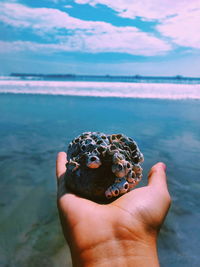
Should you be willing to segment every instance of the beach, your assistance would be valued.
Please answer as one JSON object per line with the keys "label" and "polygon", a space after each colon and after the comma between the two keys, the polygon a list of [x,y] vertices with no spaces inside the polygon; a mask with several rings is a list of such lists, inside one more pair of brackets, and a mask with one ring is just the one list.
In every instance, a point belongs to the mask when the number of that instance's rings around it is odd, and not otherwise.
{"label": "beach", "polygon": [[70,253],[62,234],[59,222],[56,201],[55,159],[58,151],[66,151],[68,143],[76,136],[85,131],[99,131],[107,133],[123,133],[135,139],[144,155],[145,159],[143,164],[144,176],[140,186],[147,184],[147,174],[152,165],[159,161],[165,162],[167,166],[168,183],[173,202],[160,234],[158,245],[161,266],[184,267],[192,266],[196,267],[200,265],[199,247],[200,219],[200,201],[199,197],[200,183],[199,179],[200,167],[200,125],[199,121],[200,107],[200,102],[194,97],[190,99],[186,98],[139,97],[99,96],[78,95],[30,93],[30,87],[28,92],[0,92],[0,138],[1,142],[0,157],[0,174],[1,178],[0,189],[0,266],[13,266],[17,267],[34,266],[71,266]]}
{"label": "beach", "polygon": [[[59,152],[68,152],[69,163],[67,168],[78,176],[91,171],[91,179],[96,172],[100,178],[105,176],[102,170],[112,161],[112,179],[119,184],[108,187],[105,193],[109,199],[109,190],[113,196],[130,189],[137,190],[132,192],[135,197],[148,182],[148,175],[155,163],[162,162],[166,165],[167,181],[172,203],[158,235],[158,254],[160,267],[200,267],[200,134],[200,0],[179,1],[79,0],[47,0],[43,1],[13,0],[2,0],[0,4],[0,190],[0,267],[72,267],[70,249],[63,235],[57,207],[57,196],[56,160]],[[106,157],[95,158],[95,154],[88,154],[89,158],[70,153],[69,144],[84,132],[100,132],[113,137]],[[75,229],[82,231],[79,236],[73,235],[81,244],[81,252],[87,259],[88,251],[96,251],[87,239],[87,234],[95,237],[93,243],[98,244],[98,236],[103,240],[102,231],[109,232],[103,227],[95,228],[92,223],[96,217],[101,226],[101,213],[97,217],[92,215],[87,224],[76,224],[76,216],[71,216]],[[125,255],[136,264],[141,255],[135,247],[132,255],[127,255],[126,249],[118,250],[122,243],[129,249],[132,240],[127,237],[123,227],[113,223],[117,251],[125,253],[119,257],[119,263]],[[136,140],[139,149],[144,156],[144,163],[139,157],[143,170],[140,178],[138,166],[131,166],[129,151],[133,162],[138,162],[134,154],[137,147],[132,143],[128,149],[124,140]],[[142,223],[147,219],[154,224],[152,209],[144,210],[144,202],[137,199],[131,201],[131,206],[138,202],[142,209],[136,209]],[[125,158],[115,155],[112,159],[109,155],[115,149],[114,142],[121,134],[128,137],[120,140],[123,146]],[[96,191],[100,192],[99,185],[105,180],[94,181]],[[109,257],[106,265],[110,265],[110,251],[104,248],[105,255]],[[133,230],[141,229],[134,218]],[[147,264],[151,265],[148,255],[144,255]],[[89,150],[94,148],[92,142],[88,140]],[[83,233],[84,225],[88,226],[89,232]],[[80,150],[88,150],[81,142]],[[155,208],[155,216],[159,217],[159,209]],[[121,233],[125,242],[118,242]],[[106,141],[97,140],[98,144],[104,145]],[[152,227],[145,227],[148,231],[152,233]],[[122,221],[129,222],[125,215]],[[82,206],[77,204],[78,213]],[[126,177],[129,185],[123,183]],[[150,226],[147,222],[140,225]],[[151,199],[146,196],[150,205]],[[102,147],[97,150],[104,152]],[[88,249],[84,250],[84,243]]]}

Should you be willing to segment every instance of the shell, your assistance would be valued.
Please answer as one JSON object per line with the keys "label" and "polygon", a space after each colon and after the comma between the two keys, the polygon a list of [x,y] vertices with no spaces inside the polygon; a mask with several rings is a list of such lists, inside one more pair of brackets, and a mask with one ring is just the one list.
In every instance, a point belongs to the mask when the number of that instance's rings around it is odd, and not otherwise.
{"label": "shell", "polygon": [[69,144],[67,152],[67,159],[68,161],[66,165],[67,169],[65,176],[66,187],[75,193],[83,197],[96,201],[104,201],[108,200],[111,201],[128,192],[139,183],[142,177],[142,170],[140,163],[144,161],[144,158],[137,145],[134,140],[122,134],[113,134],[109,135],[99,132],[85,132],[77,137]]}

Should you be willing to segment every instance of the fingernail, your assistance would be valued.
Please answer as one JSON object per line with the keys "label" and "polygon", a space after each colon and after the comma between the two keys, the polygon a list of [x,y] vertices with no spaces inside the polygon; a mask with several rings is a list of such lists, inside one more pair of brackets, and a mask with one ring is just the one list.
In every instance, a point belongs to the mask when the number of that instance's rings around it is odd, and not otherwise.
{"label": "fingernail", "polygon": [[162,167],[165,172],[166,170],[166,164],[162,162],[160,162],[160,164]]}

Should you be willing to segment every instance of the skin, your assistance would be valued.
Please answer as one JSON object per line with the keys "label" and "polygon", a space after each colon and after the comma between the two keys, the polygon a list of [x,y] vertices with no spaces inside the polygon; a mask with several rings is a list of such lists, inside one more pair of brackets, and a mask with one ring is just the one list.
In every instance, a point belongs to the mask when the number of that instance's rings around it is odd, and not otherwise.
{"label": "skin", "polygon": [[135,189],[107,205],[98,204],[89,200],[80,197],[66,191],[64,184],[64,174],[66,170],[66,153],[60,152],[57,157],[56,172],[58,184],[58,208],[63,232],[71,251],[73,266],[101,267],[114,266],[130,266],[134,267],[159,266],[159,262],[157,252],[157,240],[160,228],[166,216],[170,206],[171,200],[168,190],[165,171],[166,167],[164,163],[157,163],[150,170],[148,178],[148,184],[144,187]]}

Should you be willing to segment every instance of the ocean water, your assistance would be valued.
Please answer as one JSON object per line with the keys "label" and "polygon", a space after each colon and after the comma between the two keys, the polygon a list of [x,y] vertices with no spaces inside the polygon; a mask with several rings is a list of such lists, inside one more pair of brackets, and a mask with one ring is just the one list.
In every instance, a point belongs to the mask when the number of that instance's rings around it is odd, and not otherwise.
{"label": "ocean water", "polygon": [[[0,186],[0,266],[14,267],[39,266],[55,267],[60,266],[71,266],[70,254],[61,232],[56,205],[55,159],[58,151],[66,150],[67,144],[76,136],[85,131],[101,131],[107,133],[123,133],[135,139],[145,156],[143,167],[144,171],[144,177],[140,186],[146,184],[148,171],[152,165],[159,161],[165,161],[167,169],[169,189],[173,200],[172,206],[161,230],[158,244],[161,266],[186,267],[190,266],[195,267],[200,266],[199,244],[200,224],[200,182],[199,178],[200,172],[200,117],[199,89],[195,91],[198,97],[194,97],[192,87],[198,87],[198,84],[192,85],[187,93],[187,97],[173,97],[178,94],[185,94],[187,84],[181,85],[167,84],[159,84],[156,94],[149,92],[149,98],[142,96],[146,88],[139,89],[136,98],[128,92],[125,98],[116,94],[107,96],[107,87],[101,88],[105,83],[94,84],[88,87],[84,84],[85,92],[91,92],[92,97],[84,93],[80,96],[73,94],[79,90],[75,85],[72,94],[62,93],[53,93],[54,89],[59,91],[60,87],[53,82],[47,81],[36,81],[37,85],[32,81],[7,81],[6,92],[4,79],[0,84],[0,175],[1,179]],[[102,98],[92,93],[98,85]],[[45,92],[38,92],[41,82],[48,82],[42,88]],[[109,83],[110,92],[115,91],[116,84]],[[66,91],[70,89],[71,85],[67,86],[65,81],[62,90]],[[125,95],[128,89],[125,84],[123,88]],[[18,82],[25,82],[22,87]],[[156,88],[151,83],[151,88]],[[165,92],[163,97],[163,87]]]}
{"label": "ocean water", "polygon": [[85,96],[106,97],[134,98],[146,98],[173,99],[200,99],[200,83],[195,83],[195,81],[188,83],[176,83],[178,82],[172,83],[170,79],[169,81],[165,79],[165,83],[157,82],[153,79],[151,84],[148,79],[138,83],[128,82],[112,82],[104,81],[106,82],[92,81],[66,81],[32,80],[5,80],[1,79],[0,82],[0,93],[30,94],[57,95]]}

